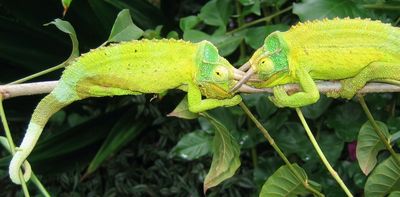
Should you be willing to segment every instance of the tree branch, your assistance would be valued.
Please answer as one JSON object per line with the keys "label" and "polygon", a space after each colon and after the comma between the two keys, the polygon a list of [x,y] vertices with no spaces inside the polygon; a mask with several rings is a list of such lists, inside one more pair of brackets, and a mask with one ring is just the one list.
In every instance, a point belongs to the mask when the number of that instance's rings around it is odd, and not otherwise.
{"label": "tree branch", "polygon": [[[0,85],[0,93],[3,99],[7,99],[20,96],[27,96],[32,95],[43,94],[51,92],[54,88],[57,85],[58,81],[49,81],[45,82],[40,82],[19,84],[7,85]],[[382,83],[369,83],[357,93],[374,93],[395,92],[400,92],[400,86]],[[317,82],[317,87],[321,93],[325,93],[331,91],[339,91],[342,85],[338,82],[324,81],[322,82]],[[294,93],[292,92],[297,92],[301,90],[300,86],[297,84],[288,84],[284,86],[287,92]],[[272,93],[272,88],[265,88],[264,91]]]}

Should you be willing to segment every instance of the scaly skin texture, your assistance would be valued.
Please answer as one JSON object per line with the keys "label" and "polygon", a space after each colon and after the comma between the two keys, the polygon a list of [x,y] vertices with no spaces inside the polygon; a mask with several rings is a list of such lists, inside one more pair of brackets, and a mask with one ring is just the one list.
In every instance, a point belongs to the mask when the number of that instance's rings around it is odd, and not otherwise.
{"label": "scaly skin texture", "polygon": [[[83,55],[66,68],[56,88],[39,103],[33,114],[24,138],[16,153],[10,162],[9,172],[11,180],[16,184],[20,184],[18,173],[19,169],[34,147],[44,127],[51,116],[65,106],[75,101],[90,97],[98,97],[120,95],[136,95],[146,93],[163,93],[170,89],[181,89],[188,92],[188,100],[189,110],[193,112],[200,112],[222,106],[232,106],[241,102],[241,98],[228,93],[230,88],[235,84],[233,68],[229,62],[219,55],[217,49],[210,43],[206,41],[195,43],[173,40],[142,40],[117,44],[93,50]],[[31,172],[28,165],[25,165],[24,180],[28,180]],[[208,98],[202,99],[202,94]]]}
{"label": "scaly skin texture", "polygon": [[[250,84],[256,87],[274,87],[274,96],[270,99],[279,107],[299,107],[314,103],[319,99],[319,94],[314,80],[341,80],[342,90],[338,92],[331,92],[326,95],[333,97],[340,97],[349,99],[370,80],[387,79],[400,80],[400,29],[380,22],[366,19],[335,19],[300,23],[286,32],[274,32],[265,39],[264,45],[255,52],[249,61],[251,67],[263,82]],[[304,91],[288,95],[280,84],[299,83]]]}

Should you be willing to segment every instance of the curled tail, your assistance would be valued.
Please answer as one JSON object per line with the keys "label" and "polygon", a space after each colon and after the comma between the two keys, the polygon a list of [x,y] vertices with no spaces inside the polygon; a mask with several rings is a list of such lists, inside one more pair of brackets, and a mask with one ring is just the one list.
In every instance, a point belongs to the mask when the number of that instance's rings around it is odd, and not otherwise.
{"label": "curled tail", "polygon": [[19,178],[19,171],[23,163],[25,162],[24,166],[25,170],[24,175],[24,180],[25,182],[29,180],[31,173],[30,166],[25,161],[33,149],[37,142],[39,138],[44,127],[51,116],[62,108],[66,106],[76,100],[78,100],[74,95],[71,90],[71,89],[60,84],[51,93],[41,100],[36,108],[33,113],[25,135],[22,142],[18,148],[10,163],[9,170],[9,174],[12,181],[17,184],[21,184],[21,180]]}

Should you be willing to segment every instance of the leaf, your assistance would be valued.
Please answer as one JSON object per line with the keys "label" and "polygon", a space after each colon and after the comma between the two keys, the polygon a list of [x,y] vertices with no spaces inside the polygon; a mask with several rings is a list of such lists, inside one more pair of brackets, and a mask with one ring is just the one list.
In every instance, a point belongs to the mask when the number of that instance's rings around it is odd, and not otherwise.
{"label": "leaf", "polygon": [[339,18],[349,17],[353,18],[358,17],[369,17],[365,10],[361,9],[357,5],[354,1],[344,0],[304,0],[300,3],[294,3],[293,13],[299,16],[301,21],[327,18],[331,19],[335,17],[341,17]]}
{"label": "leaf", "polygon": [[204,117],[211,122],[215,129],[215,136],[213,142],[213,157],[211,166],[209,171],[204,181],[203,189],[205,194],[208,189],[217,185],[223,181],[233,176],[235,172],[240,166],[240,161],[239,157],[240,153],[240,149],[239,145],[233,137],[229,132],[224,125],[223,125],[217,120],[206,113],[203,113]]}
{"label": "leaf", "polygon": [[[385,150],[385,146],[376,133],[368,120],[361,128],[359,133],[356,151],[356,155],[361,169],[366,176],[372,171],[375,166],[377,162],[377,156],[380,150]],[[389,135],[387,126],[383,122],[375,121],[383,132],[387,139]]]}
{"label": "leaf", "polygon": [[390,136],[390,143],[393,144],[391,143],[396,143],[400,138],[400,131],[399,131],[395,133]]}
{"label": "leaf", "polygon": [[317,103],[303,107],[302,110],[304,114],[305,117],[309,119],[316,119],[322,115],[329,107],[332,101],[332,99],[325,97],[327,96],[321,95],[320,99],[317,102]]}
{"label": "leaf", "polygon": [[195,16],[186,16],[188,17],[181,18],[180,21],[179,25],[181,30],[184,31],[194,28],[200,21],[199,17]]}
{"label": "leaf", "polygon": [[301,176],[302,180],[298,180],[298,179],[290,169],[287,165],[282,166],[273,174],[268,179],[263,186],[259,195],[261,197],[273,196],[280,197],[278,196],[289,197],[295,197],[299,195],[305,195],[312,194],[304,187],[303,182],[308,181],[307,175],[305,171],[301,167],[296,164],[292,164],[293,167],[298,173]]}
{"label": "leaf", "polygon": [[56,26],[57,28],[65,33],[69,34],[70,38],[72,42],[72,51],[70,56],[67,61],[70,60],[74,59],[79,56],[79,43],[77,39],[76,33],[72,25],[67,21],[66,21],[59,19],[55,19],[55,20],[49,23],[45,24],[45,26],[52,24]]}
{"label": "leaf", "polygon": [[[398,191],[400,187],[400,166],[397,165],[392,155],[377,166],[370,176],[369,176],[365,185],[365,197],[385,196],[390,193],[394,191]],[[397,154],[398,159],[400,154]]]}
{"label": "leaf", "polygon": [[144,32],[133,23],[131,16],[128,9],[124,9],[118,14],[114,24],[111,31],[108,41],[115,42],[117,42],[135,40],[139,38],[143,35]]}
{"label": "leaf", "polygon": [[284,24],[279,24],[277,25],[271,25],[258,27],[248,28],[248,30],[246,32],[245,38],[245,42],[249,45],[254,49],[257,49],[262,46],[266,37],[271,33],[277,31],[285,31],[289,29],[289,26]]}
{"label": "leaf", "polygon": [[107,137],[100,148],[97,152],[95,156],[90,163],[88,168],[84,176],[88,175],[92,173],[109,157],[113,154],[117,152],[124,146],[131,141],[142,132],[144,128],[146,128],[149,123],[144,119],[135,121],[133,121],[136,115],[135,110],[128,110],[112,128]]}
{"label": "leaf", "polygon": [[185,96],[174,110],[168,114],[166,115],[170,117],[172,116],[185,119],[195,119],[199,117],[199,115],[190,111],[189,110],[187,96]]}
{"label": "leaf", "polygon": [[133,18],[133,21],[140,27],[144,29],[154,28],[158,25],[161,25],[165,23],[165,21],[166,17],[164,16],[163,15],[161,10],[153,5],[147,1],[139,0],[104,0],[108,3],[119,9],[129,9],[132,14]]}
{"label": "leaf", "polygon": [[209,134],[204,131],[200,130],[199,130],[187,134],[183,136],[175,147],[174,146],[169,155],[174,156],[178,156],[184,159],[188,160],[192,160],[197,159],[207,154],[211,153],[212,142],[212,138]]}
{"label": "leaf", "polygon": [[326,121],[327,122],[327,126],[334,129],[339,138],[343,139],[346,142],[351,142],[356,140],[358,135],[359,129],[365,121],[365,116],[359,106],[359,105],[353,102],[348,102],[344,104],[336,107],[330,110],[330,113],[326,116],[328,117]]}
{"label": "leaf", "polygon": [[392,191],[388,197],[400,197],[400,191],[394,191],[393,193]]}
{"label": "leaf", "polygon": [[218,32],[225,32],[226,30],[226,26],[228,22],[229,18],[233,11],[233,7],[231,2],[228,0],[214,0],[210,1],[202,7],[200,11],[199,18],[204,21],[204,23],[214,26],[218,26],[219,28]]}

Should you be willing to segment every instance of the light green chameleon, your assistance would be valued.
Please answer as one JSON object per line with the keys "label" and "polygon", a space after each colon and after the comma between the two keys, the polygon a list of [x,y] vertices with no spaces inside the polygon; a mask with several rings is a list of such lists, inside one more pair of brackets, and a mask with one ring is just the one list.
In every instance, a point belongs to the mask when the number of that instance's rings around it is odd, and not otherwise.
{"label": "light green chameleon", "polygon": [[[18,172],[24,162],[31,152],[39,138],[41,133],[49,118],[57,111],[75,101],[91,97],[98,97],[120,95],[135,95],[147,93],[163,93],[170,89],[180,89],[188,92],[188,107],[191,112],[201,112],[218,107],[237,105],[241,100],[240,95],[235,96],[228,91],[238,82],[234,79],[241,79],[245,73],[236,69],[225,59],[218,55],[218,51],[211,43],[204,41],[197,43],[192,43],[176,40],[142,40],[122,43],[96,49],[83,55],[66,68],[56,88],[39,103],[34,112],[23,140],[12,159],[9,168],[10,179],[16,184],[20,184]],[[24,170],[24,181],[30,179],[31,171],[29,164],[25,161]],[[240,90],[245,92],[246,86]],[[203,100],[202,96],[208,97]]]}
{"label": "light green chameleon", "polygon": [[[299,107],[315,103],[320,97],[315,80],[341,80],[342,89],[338,92],[330,92],[326,95],[333,97],[340,97],[350,99],[369,81],[386,79],[395,80],[400,80],[400,29],[380,22],[366,19],[333,19],[302,23],[294,26],[286,32],[274,32],[266,38],[263,46],[256,51],[248,62],[239,69],[247,71],[247,75],[230,91],[234,91],[244,83],[253,75],[263,81],[259,83],[249,83],[253,86],[258,88],[273,87],[274,96],[270,98],[278,107]],[[289,95],[285,91],[282,85],[290,83],[299,83],[303,91]]]}

